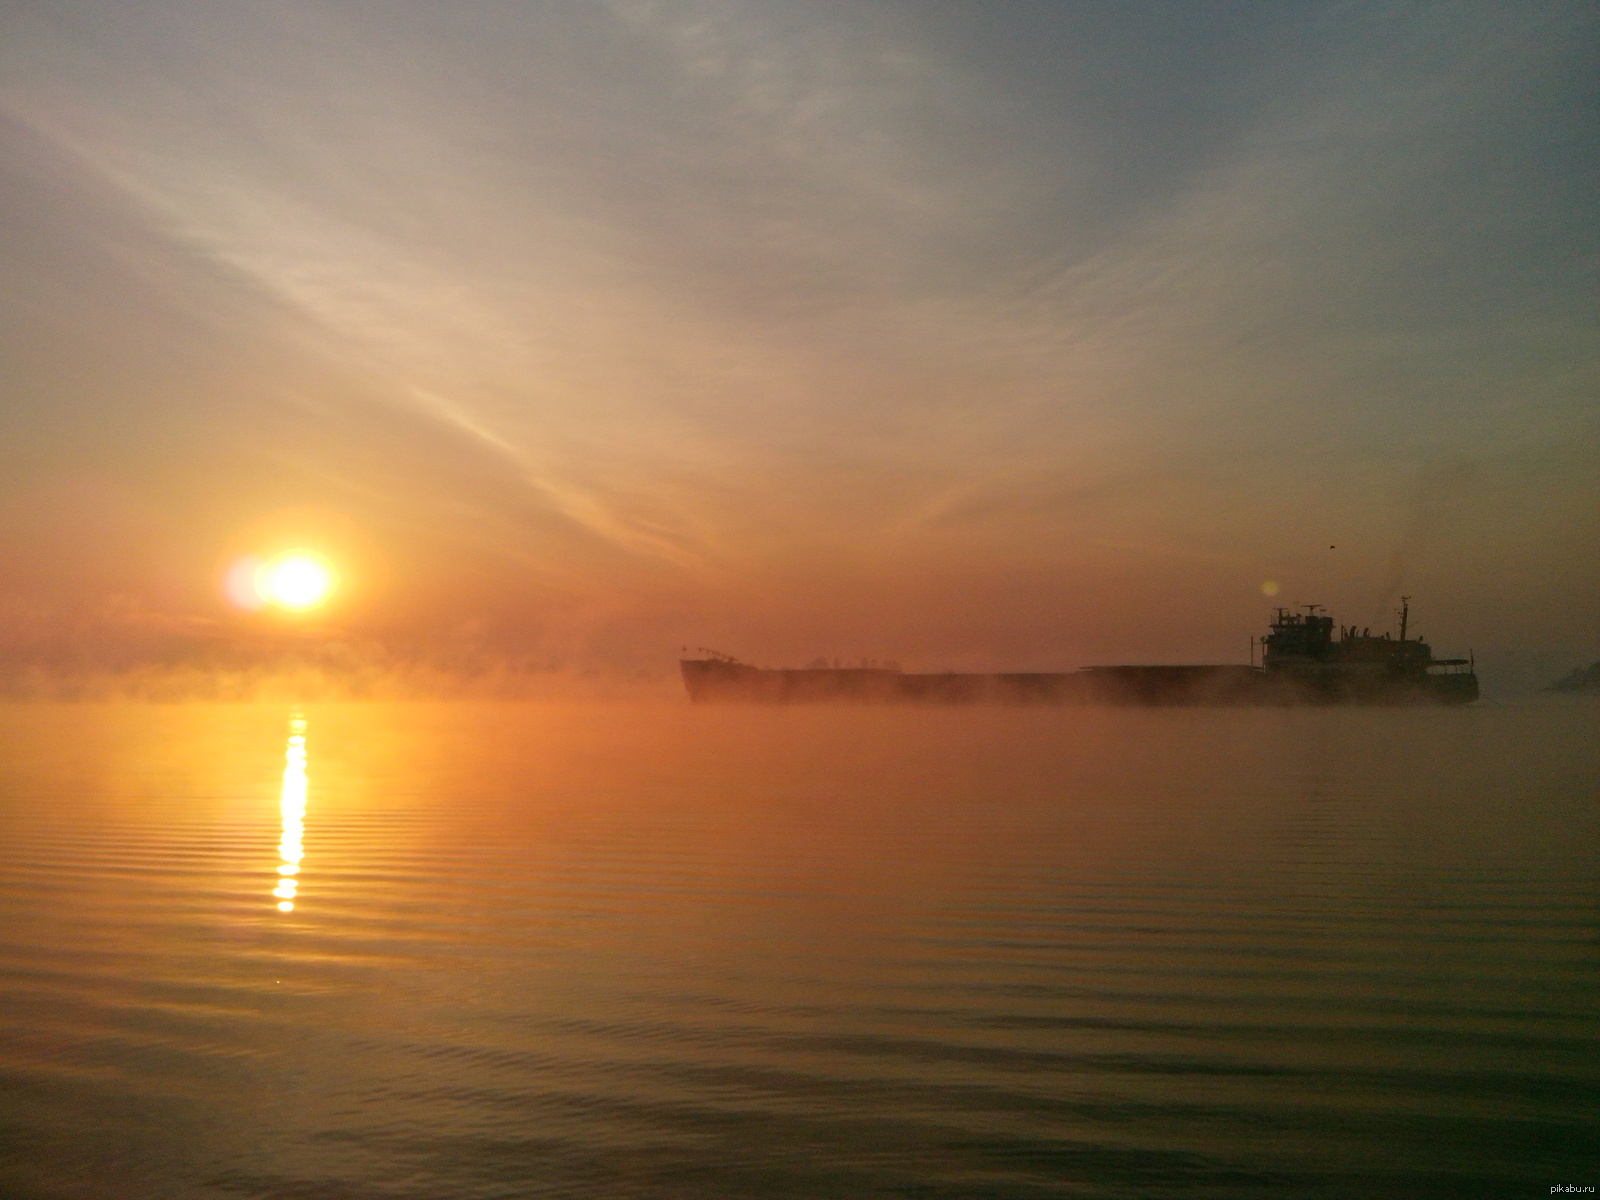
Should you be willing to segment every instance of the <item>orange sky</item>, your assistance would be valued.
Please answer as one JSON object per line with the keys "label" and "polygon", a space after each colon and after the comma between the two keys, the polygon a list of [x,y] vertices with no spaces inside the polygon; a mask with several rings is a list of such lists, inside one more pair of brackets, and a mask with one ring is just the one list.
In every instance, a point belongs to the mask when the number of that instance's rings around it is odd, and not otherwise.
{"label": "orange sky", "polygon": [[306,540],[349,564],[330,627],[421,642],[467,640],[568,665],[666,669],[684,642],[769,662],[874,655],[922,666],[1071,666],[1093,661],[1241,659],[1273,602],[1325,602],[1341,620],[1382,626],[1401,591],[1440,650],[1536,654],[1565,667],[1600,656],[1596,392],[1593,9],[1578,3],[1353,6],[903,3],[650,2],[216,6],[191,0],[97,1],[0,13],[0,592],[11,648],[84,629],[234,628],[218,582],[232,556]]}

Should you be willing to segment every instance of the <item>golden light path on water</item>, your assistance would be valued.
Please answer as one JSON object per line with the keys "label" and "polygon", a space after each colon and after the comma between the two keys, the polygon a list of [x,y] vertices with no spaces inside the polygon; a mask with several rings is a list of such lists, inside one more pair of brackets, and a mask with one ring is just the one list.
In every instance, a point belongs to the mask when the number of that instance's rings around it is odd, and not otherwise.
{"label": "golden light path on water", "polygon": [[296,713],[290,721],[280,799],[281,833],[278,849],[280,860],[277,870],[279,880],[273,891],[279,912],[294,911],[303,854],[304,818],[306,813],[307,787],[306,720]]}

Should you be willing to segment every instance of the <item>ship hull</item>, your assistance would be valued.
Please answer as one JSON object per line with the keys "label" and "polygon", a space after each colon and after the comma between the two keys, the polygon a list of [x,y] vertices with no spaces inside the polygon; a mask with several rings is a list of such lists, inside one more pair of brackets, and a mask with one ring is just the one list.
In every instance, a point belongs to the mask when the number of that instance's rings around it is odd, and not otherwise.
{"label": "ship hull", "polygon": [[1344,671],[1271,672],[1243,665],[1097,667],[1069,673],[915,674],[872,668],[763,669],[717,659],[683,660],[680,665],[687,692],[694,703],[814,704],[821,703],[969,705],[1103,705],[1156,707],[1314,705],[1460,705],[1478,699],[1477,679],[1470,673],[1404,676]]}

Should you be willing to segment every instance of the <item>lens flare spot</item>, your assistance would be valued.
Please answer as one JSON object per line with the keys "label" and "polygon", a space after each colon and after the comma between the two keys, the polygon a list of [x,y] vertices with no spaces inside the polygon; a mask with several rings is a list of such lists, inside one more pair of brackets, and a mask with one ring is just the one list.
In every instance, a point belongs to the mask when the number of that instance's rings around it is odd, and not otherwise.
{"label": "lens flare spot", "polygon": [[223,582],[223,591],[230,602],[238,609],[253,612],[263,607],[264,601],[257,587],[257,578],[264,566],[259,558],[248,556],[237,560],[229,567]]}

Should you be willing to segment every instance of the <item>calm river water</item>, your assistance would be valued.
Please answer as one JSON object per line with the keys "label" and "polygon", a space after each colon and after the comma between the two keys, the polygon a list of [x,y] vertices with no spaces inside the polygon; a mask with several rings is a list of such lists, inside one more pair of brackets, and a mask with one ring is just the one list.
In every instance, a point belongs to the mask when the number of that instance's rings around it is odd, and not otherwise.
{"label": "calm river water", "polygon": [[703,709],[663,705],[10,706],[0,709],[0,1188],[4,1198],[435,1200],[483,1198],[956,1197],[1529,1197],[1600,1182],[1600,710],[1584,703],[1423,711]]}

